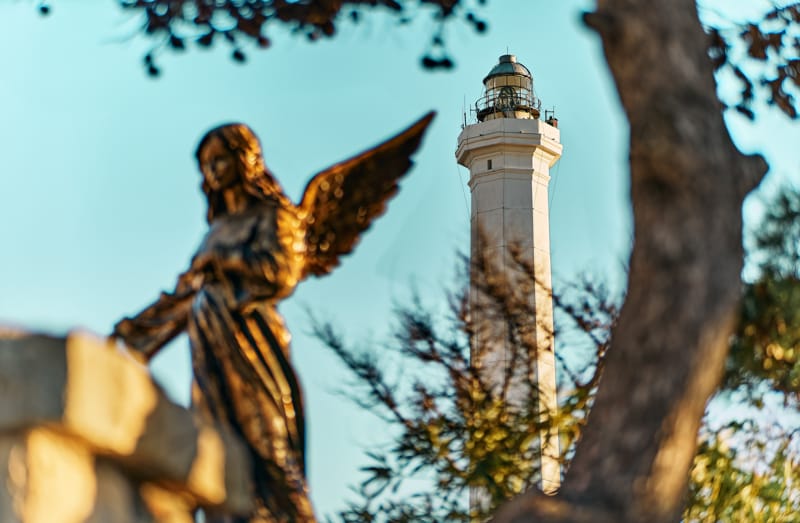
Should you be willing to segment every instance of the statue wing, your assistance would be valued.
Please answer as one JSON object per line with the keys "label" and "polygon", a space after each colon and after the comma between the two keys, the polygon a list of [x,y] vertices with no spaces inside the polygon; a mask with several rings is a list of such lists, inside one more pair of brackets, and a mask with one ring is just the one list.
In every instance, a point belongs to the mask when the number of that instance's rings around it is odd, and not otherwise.
{"label": "statue wing", "polygon": [[370,225],[373,220],[385,211],[386,203],[398,190],[399,179],[408,171],[412,164],[411,157],[418,147],[425,131],[436,113],[430,112],[401,133],[369,150],[333,166],[315,175],[306,187],[299,209],[299,216],[306,224],[306,262],[303,276],[327,274],[340,263],[338,258],[351,252],[362,234]]}

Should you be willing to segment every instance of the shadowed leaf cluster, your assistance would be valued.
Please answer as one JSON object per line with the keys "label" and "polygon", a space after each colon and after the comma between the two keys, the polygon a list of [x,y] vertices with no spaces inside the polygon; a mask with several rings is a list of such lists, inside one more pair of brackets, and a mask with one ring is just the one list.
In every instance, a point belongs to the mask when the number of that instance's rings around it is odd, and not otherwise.
{"label": "shadowed leaf cluster", "polygon": [[797,434],[784,428],[778,424],[767,425],[749,420],[728,423],[713,430],[706,427],[701,431],[699,448],[690,474],[689,501],[684,516],[686,522],[748,521],[778,522],[795,520],[800,509],[800,457],[797,451]]}
{"label": "shadowed leaf cluster", "polygon": [[155,63],[155,53],[161,50],[184,51],[190,43],[205,48],[220,43],[231,46],[231,58],[238,62],[246,61],[246,47],[268,48],[271,43],[269,32],[276,27],[285,27],[311,41],[333,37],[346,21],[357,25],[369,11],[387,13],[401,25],[408,24],[423,11],[429,14],[437,24],[429,42],[427,50],[421,59],[421,65],[427,69],[451,69],[454,64],[446,49],[443,34],[445,23],[452,20],[462,20],[480,34],[487,30],[487,22],[478,16],[477,10],[485,4],[487,0],[118,0],[120,6],[129,11],[140,15],[142,20],[141,31],[155,40],[156,46],[145,56],[145,64],[150,75],[158,75],[160,70]]}
{"label": "shadowed leaf cluster", "polygon": [[753,249],[749,256],[758,268],[755,281],[745,284],[741,308],[741,319],[732,343],[726,367],[724,386],[730,390],[743,389],[755,403],[760,403],[762,396],[770,391],[778,391],[788,398],[797,398],[800,393],[800,191],[786,186],[769,202],[758,228],[752,233]]}
{"label": "shadowed leaf cluster", "polygon": [[791,93],[800,87],[800,2],[774,7],[765,13],[761,19],[723,28],[709,28],[710,42],[709,53],[718,71],[731,73],[741,86],[740,97],[732,103],[734,109],[751,120],[755,118],[754,103],[759,91],[764,93],[766,103],[777,107],[790,118],[796,118],[798,114],[797,98]]}
{"label": "shadowed leaf cluster", "polygon": [[[248,48],[267,48],[271,45],[270,32],[281,26],[312,41],[334,37],[346,23],[359,24],[369,13],[386,13],[400,25],[407,25],[422,13],[433,18],[435,27],[419,63],[427,70],[448,70],[455,66],[445,40],[445,25],[458,19],[480,33],[487,32],[488,23],[481,13],[489,0],[116,0],[123,9],[141,18],[140,32],[153,41],[153,48],[144,56],[144,65],[150,75],[157,76],[161,70],[156,61],[157,53],[164,51],[184,52],[191,44],[201,48],[221,44],[230,46],[232,61],[246,62]],[[798,113],[795,91],[800,87],[800,2],[771,8],[760,19],[721,27],[708,27],[710,56],[717,70],[731,75],[741,86],[739,97],[726,103],[751,120],[755,117],[754,104],[762,92],[767,104],[775,106],[791,118],[796,118]],[[41,13],[48,14],[51,10],[49,2],[43,0],[37,3]]]}

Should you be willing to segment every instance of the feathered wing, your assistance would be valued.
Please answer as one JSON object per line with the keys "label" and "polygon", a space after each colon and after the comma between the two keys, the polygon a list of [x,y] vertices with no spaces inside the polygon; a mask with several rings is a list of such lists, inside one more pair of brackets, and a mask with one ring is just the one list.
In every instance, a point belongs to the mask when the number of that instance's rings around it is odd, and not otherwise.
{"label": "feathered wing", "polygon": [[360,236],[370,225],[373,220],[385,211],[386,203],[398,190],[399,179],[408,171],[412,164],[411,157],[418,148],[424,133],[436,113],[430,112],[401,133],[371,149],[352,158],[339,163],[315,175],[306,187],[299,209],[299,216],[306,222],[306,261],[303,276],[327,274],[338,265],[340,256],[350,253],[358,241]]}

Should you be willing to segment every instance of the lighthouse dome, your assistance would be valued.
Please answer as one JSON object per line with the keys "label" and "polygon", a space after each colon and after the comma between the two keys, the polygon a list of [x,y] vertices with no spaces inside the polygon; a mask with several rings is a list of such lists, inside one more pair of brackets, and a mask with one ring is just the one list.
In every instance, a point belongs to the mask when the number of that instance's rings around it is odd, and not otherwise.
{"label": "lighthouse dome", "polygon": [[517,60],[515,55],[506,54],[499,57],[498,62],[489,72],[483,81],[485,89],[484,94],[476,103],[476,113],[479,121],[483,121],[501,118],[528,119],[538,119],[540,112],[540,104],[534,93],[532,75],[529,69]]}
{"label": "lighthouse dome", "polygon": [[484,85],[488,79],[503,75],[519,75],[532,79],[531,71],[526,66],[517,61],[516,55],[506,54],[499,57],[499,62],[494,66],[483,80]]}

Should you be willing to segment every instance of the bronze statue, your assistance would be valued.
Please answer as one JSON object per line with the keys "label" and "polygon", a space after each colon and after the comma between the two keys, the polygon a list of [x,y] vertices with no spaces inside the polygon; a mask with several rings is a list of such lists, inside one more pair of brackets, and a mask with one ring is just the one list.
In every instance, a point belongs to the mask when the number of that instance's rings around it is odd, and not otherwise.
{"label": "bronze statue", "polygon": [[289,359],[289,334],[275,306],[293,292],[299,282],[311,275],[322,276],[338,265],[340,257],[352,251],[360,236],[383,211],[388,200],[398,191],[398,181],[412,165],[411,158],[433,116],[432,112],[396,136],[370,150],[322,171],[310,180],[299,205],[293,205],[265,165],[258,139],[246,125],[230,124],[211,130],[200,142],[196,155],[203,178],[202,188],[207,197],[209,229],[188,270],[179,277],[175,290],[162,296],[136,316],[119,321],[112,333],[147,359],[182,331],[189,331],[194,375],[192,402],[201,414],[232,427],[250,447],[254,464],[253,474],[257,509],[247,522],[312,522],[316,520],[307,494],[304,451],[305,437],[301,390]]}

